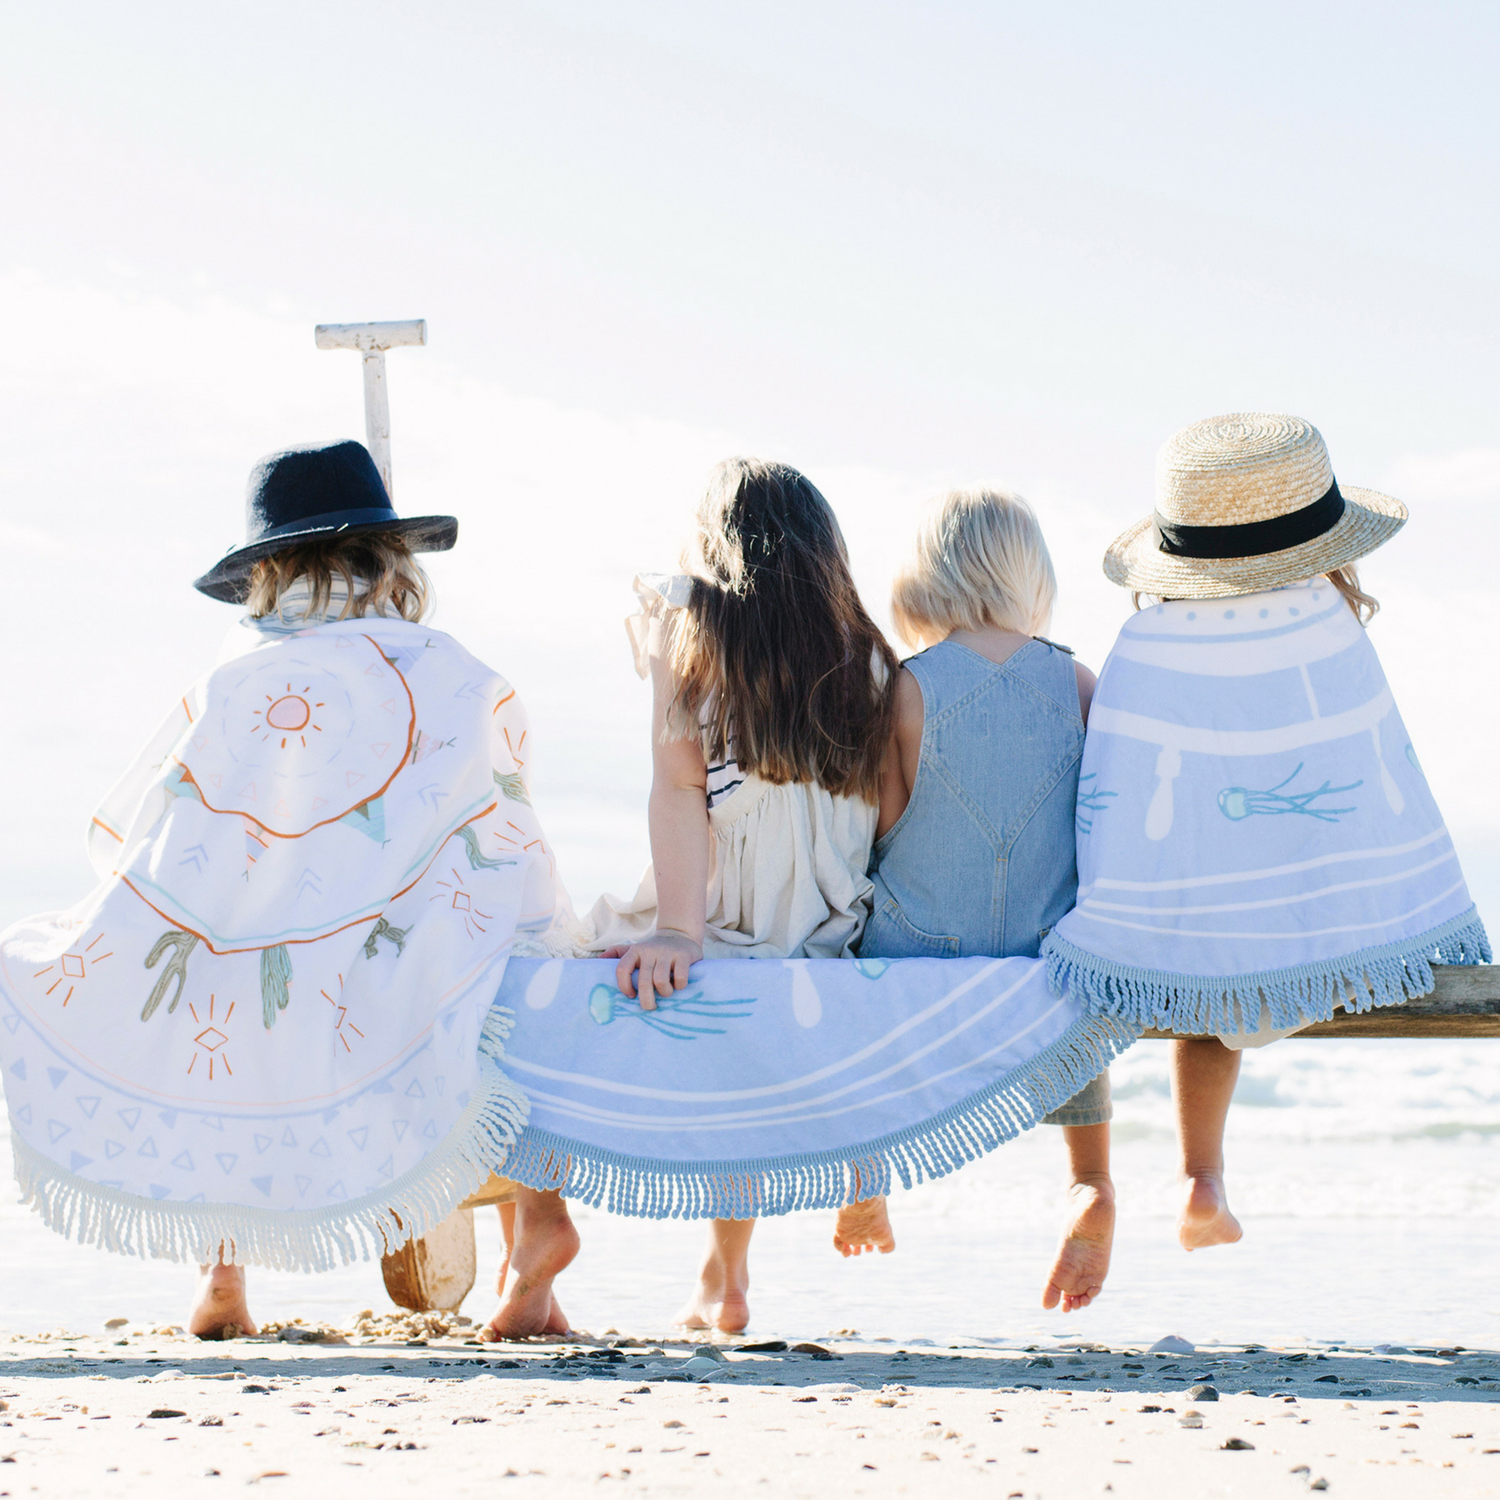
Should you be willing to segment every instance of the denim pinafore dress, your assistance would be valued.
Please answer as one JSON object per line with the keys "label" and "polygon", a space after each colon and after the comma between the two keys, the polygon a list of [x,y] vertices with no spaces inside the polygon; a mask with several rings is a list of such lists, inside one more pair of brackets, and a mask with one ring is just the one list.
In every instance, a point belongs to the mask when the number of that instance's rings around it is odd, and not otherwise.
{"label": "denim pinafore dress", "polygon": [[[924,720],[919,766],[908,804],[899,821],[874,845],[872,910],[859,950],[862,957],[1037,956],[1044,937],[1076,899],[1075,808],[1084,736],[1073,655],[1045,640],[1032,639],[1000,665],[955,642],[943,641],[904,662],[923,692]],[[1057,1124],[1093,1124],[1109,1118],[1107,1073],[1049,1119]]]}

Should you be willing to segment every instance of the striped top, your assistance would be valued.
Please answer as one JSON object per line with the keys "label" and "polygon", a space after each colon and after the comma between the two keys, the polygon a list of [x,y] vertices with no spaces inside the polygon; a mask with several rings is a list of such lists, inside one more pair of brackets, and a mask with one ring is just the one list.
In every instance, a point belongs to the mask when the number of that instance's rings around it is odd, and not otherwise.
{"label": "striped top", "polygon": [[711,811],[743,784],[745,775],[733,757],[733,743],[731,738],[729,756],[720,763],[707,765],[707,805]]}

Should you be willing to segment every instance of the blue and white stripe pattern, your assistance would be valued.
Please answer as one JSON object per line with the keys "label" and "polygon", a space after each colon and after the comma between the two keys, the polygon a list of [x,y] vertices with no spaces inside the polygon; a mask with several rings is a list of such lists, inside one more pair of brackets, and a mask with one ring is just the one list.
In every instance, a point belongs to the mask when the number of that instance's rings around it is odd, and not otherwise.
{"label": "blue and white stripe pattern", "polygon": [[1321,579],[1259,595],[1149,606],[1126,623],[1105,665],[1091,709],[1081,777],[1090,802],[1078,823],[1079,901],[1043,945],[1054,987],[1080,996],[1095,1010],[1166,1030],[1227,1033],[1328,1019],[1337,1005],[1364,1011],[1431,991],[1431,964],[1488,962],[1491,951],[1444,824],[1369,638],[1335,588]]}
{"label": "blue and white stripe pattern", "polygon": [[529,1099],[530,1121],[500,1170],[517,1181],[641,1217],[757,1217],[841,1204],[952,1171],[1028,1129],[1102,1071],[1137,1035],[1132,1027],[1052,994],[1040,959],[709,960],[694,966],[690,985],[647,1013],[617,990],[609,960],[510,960],[496,1007],[516,1017],[499,1063]]}

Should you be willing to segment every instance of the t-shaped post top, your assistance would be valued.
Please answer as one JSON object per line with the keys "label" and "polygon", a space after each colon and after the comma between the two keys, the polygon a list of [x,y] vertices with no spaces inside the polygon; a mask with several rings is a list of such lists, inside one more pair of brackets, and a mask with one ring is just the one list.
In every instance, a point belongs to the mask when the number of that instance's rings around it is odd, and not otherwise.
{"label": "t-shaped post top", "polygon": [[319,325],[315,327],[316,346],[321,349],[348,348],[367,353],[403,346],[426,345],[426,319],[413,320]]}
{"label": "t-shaped post top", "polygon": [[389,438],[389,412],[385,381],[384,351],[390,348],[426,344],[426,324],[424,319],[397,321],[315,325],[315,342],[319,349],[353,349],[362,353],[363,362],[367,445],[380,473],[389,497],[393,494]]}

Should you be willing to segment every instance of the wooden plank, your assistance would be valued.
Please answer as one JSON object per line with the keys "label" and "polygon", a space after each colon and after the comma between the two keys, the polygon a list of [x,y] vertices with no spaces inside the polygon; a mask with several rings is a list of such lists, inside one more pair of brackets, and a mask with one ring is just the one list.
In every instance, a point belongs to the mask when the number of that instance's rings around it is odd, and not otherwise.
{"label": "wooden plank", "polygon": [[[1357,1014],[1341,1011],[1330,1021],[1316,1024],[1298,1033],[1296,1039],[1350,1039],[1388,1037],[1411,1039],[1500,1037],[1500,965],[1435,966],[1436,988],[1432,993],[1401,1005]],[[1177,1034],[1152,1030],[1143,1034],[1149,1039],[1178,1039]]]}

